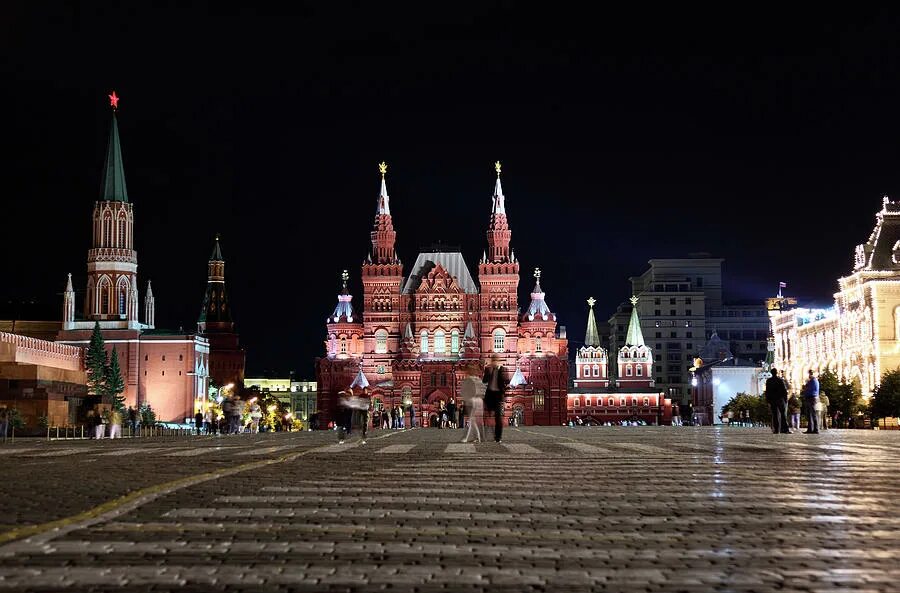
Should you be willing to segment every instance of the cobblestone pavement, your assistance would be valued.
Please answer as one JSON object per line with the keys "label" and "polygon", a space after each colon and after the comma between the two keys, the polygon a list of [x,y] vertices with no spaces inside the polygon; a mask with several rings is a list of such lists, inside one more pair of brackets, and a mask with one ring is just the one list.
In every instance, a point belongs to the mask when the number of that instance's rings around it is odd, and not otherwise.
{"label": "cobblestone pavement", "polygon": [[355,437],[341,446],[332,432],[199,438],[174,441],[26,442],[0,448],[4,471],[0,543],[0,590],[53,591],[468,591],[900,591],[900,432],[832,430],[819,435],[774,435],[764,429],[667,427],[543,428],[505,429],[503,443],[460,444],[463,430],[374,431],[364,446]]}

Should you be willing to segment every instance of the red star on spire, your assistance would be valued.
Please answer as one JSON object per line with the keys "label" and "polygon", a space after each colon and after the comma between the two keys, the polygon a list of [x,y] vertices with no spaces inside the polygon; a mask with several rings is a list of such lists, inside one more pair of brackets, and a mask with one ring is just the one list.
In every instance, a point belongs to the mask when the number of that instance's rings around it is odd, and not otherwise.
{"label": "red star on spire", "polygon": [[114,110],[117,109],[119,98],[113,90],[112,94],[108,95],[110,102],[111,105]]}

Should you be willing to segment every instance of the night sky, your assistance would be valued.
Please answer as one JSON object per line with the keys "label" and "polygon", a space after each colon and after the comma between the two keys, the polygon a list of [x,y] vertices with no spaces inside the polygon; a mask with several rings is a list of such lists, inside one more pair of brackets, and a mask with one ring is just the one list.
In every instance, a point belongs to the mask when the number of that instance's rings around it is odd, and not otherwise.
{"label": "night sky", "polygon": [[645,271],[648,260],[705,251],[726,259],[726,298],[746,300],[770,296],[784,280],[789,294],[826,303],[852,265],[853,247],[868,239],[883,193],[900,197],[900,73],[897,14],[787,10],[701,12],[640,10],[632,13],[547,2],[532,10],[508,3],[421,3],[401,8],[390,3],[294,3],[289,14],[253,2],[227,13],[221,4],[140,8],[137,3],[6,3],[0,24],[3,206],[1,299],[36,299],[60,310],[66,272],[73,272],[81,310],[93,203],[98,198],[110,116],[107,95],[115,88],[129,199],[134,203],[141,295],[152,278],[160,327],[194,329],[205,288],[206,264],[216,232],[221,233],[229,295],[252,375],[269,370],[311,378],[344,268],[351,269],[351,289],[361,301],[359,267],[368,252],[379,184],[377,163],[385,159],[399,256],[410,267],[420,248],[438,241],[461,247],[473,274],[486,241],[496,160],[501,160],[513,246],[523,268],[520,303],[534,285],[530,270],[540,266],[548,303],[575,342],[583,339],[587,297],[593,295],[603,322],[629,294],[628,277]]}

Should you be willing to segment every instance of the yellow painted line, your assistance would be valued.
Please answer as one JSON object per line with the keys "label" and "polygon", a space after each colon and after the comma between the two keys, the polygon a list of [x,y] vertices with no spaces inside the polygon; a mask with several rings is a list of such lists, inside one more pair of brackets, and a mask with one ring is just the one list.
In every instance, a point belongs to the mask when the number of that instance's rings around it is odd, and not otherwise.
{"label": "yellow painted line", "polygon": [[[164,483],[146,487],[106,502],[78,514],[44,523],[19,527],[0,533],[0,545],[20,539],[75,525],[79,523],[100,517],[130,503],[140,502],[135,508],[162,495],[171,493],[186,487],[253,469],[294,460],[332,445],[328,444],[296,453],[289,454],[273,459],[253,461],[230,468],[217,470],[198,475],[181,478]],[[390,433],[374,437],[370,440],[386,438],[398,433]],[[141,501],[141,497],[148,500]]]}

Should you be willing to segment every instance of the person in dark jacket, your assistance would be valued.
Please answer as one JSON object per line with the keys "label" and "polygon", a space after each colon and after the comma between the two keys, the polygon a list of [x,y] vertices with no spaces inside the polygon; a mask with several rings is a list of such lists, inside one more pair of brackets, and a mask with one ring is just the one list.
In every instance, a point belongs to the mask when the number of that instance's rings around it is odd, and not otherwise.
{"label": "person in dark jacket", "polygon": [[787,388],[782,378],[778,376],[778,370],[774,368],[771,369],[772,376],[766,380],[765,391],[765,397],[771,408],[772,412],[772,429],[773,433],[790,433],[787,418],[787,411],[788,395]]}
{"label": "person in dark jacket", "polygon": [[195,415],[195,427],[198,435],[200,435],[203,427],[204,419],[203,413],[199,410]]}
{"label": "person in dark jacket", "polygon": [[503,417],[505,406],[505,392],[509,382],[499,354],[494,354],[489,365],[485,369],[483,377],[483,381],[486,385],[485,402],[485,408],[494,413],[494,431],[495,441],[498,443],[502,442]]}

